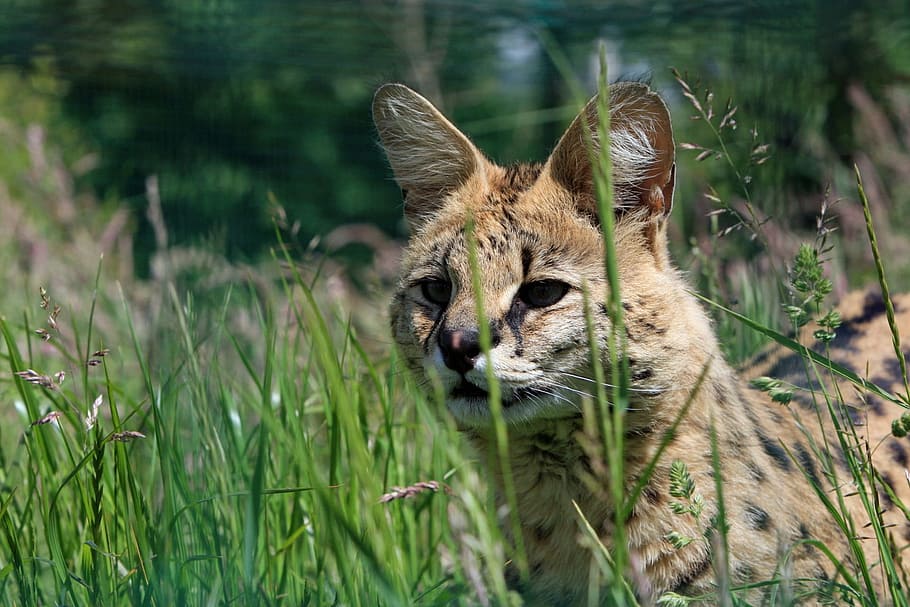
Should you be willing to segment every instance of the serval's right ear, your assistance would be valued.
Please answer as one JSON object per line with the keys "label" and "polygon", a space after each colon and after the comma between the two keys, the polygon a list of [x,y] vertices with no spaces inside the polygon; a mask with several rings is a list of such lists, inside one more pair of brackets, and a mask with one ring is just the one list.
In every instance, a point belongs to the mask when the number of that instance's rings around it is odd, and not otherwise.
{"label": "serval's right ear", "polygon": [[390,163],[397,183],[404,193],[405,218],[414,233],[441,209],[447,195],[457,189],[473,176],[478,175],[482,178],[486,162],[479,150],[425,98],[404,85],[392,83],[381,86],[375,94],[372,107],[373,119]]}

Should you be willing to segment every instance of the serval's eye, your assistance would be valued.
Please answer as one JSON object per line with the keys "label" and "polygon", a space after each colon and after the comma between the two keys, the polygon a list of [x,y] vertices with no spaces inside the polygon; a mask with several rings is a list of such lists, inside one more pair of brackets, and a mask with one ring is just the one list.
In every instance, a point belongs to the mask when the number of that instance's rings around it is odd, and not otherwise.
{"label": "serval's eye", "polygon": [[430,302],[440,306],[444,306],[448,304],[451,297],[452,289],[452,283],[442,280],[428,280],[420,284],[422,295]]}
{"label": "serval's eye", "polygon": [[557,280],[542,280],[522,285],[519,291],[519,296],[529,307],[540,308],[551,306],[555,304],[563,298],[570,288],[568,284]]}

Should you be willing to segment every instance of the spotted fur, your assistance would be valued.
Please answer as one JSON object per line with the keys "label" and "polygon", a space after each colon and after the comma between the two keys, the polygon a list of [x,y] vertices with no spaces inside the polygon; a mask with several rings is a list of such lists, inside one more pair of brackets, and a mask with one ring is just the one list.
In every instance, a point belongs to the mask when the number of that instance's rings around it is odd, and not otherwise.
{"label": "spotted fur", "polygon": [[[373,116],[396,178],[405,192],[405,214],[412,231],[391,309],[392,332],[406,363],[425,384],[438,381],[447,397],[447,407],[480,451],[490,450],[487,371],[491,366],[501,388],[504,418],[509,425],[509,454],[530,575],[511,580],[531,605],[582,605],[587,594],[591,554],[579,545],[580,530],[573,501],[609,547],[615,513],[607,494],[585,481],[604,473],[579,440],[583,422],[581,403],[596,392],[589,344],[596,341],[607,373],[612,322],[605,306],[608,290],[588,145],[598,146],[596,100],[592,100],[570,126],[545,164],[502,167],[493,164],[426,100],[402,85],[380,87],[374,101]],[[822,541],[851,571],[855,562],[839,529],[810,485],[831,496],[831,484],[848,482],[841,464],[826,468],[816,455],[826,436],[838,462],[832,431],[814,431],[809,405],[787,408],[750,389],[725,362],[708,317],[670,261],[666,243],[666,218],[672,203],[675,175],[674,146],[669,114],[661,98],[642,83],[621,83],[610,87],[612,164],[616,193],[614,244],[618,259],[632,399],[625,420],[624,482],[631,492],[677,416],[689,407],[624,526],[633,568],[627,573],[640,599],[648,604],[667,592],[712,597],[717,585],[715,543],[697,540],[677,549],[667,538],[672,531],[693,538],[705,537],[704,524],[670,512],[670,463],[683,460],[706,504],[700,521],[712,521],[718,513],[710,435],[715,428],[726,514],[730,584],[735,587],[776,578],[802,591],[823,593],[838,576],[829,559],[807,540]],[[889,362],[890,342],[878,303],[858,294],[845,301],[845,324],[835,350],[858,372],[891,389],[898,370]],[[904,499],[908,440],[885,439],[895,408],[845,388],[843,397],[855,405],[862,445],[872,451],[884,477]],[[468,224],[472,229],[491,349],[483,352],[471,268]],[[802,364],[799,358],[777,351],[766,353],[753,372],[787,375]],[[907,523],[883,493],[882,503],[896,546],[908,544]],[[898,298],[898,320],[910,336],[910,299]],[[751,601],[781,590],[769,586],[744,592]],[[868,563],[880,561],[875,541],[863,541]],[[866,517],[849,499],[859,535]],[[884,593],[878,566],[871,567],[877,588]],[[593,339],[589,334],[587,317],[593,318]]]}

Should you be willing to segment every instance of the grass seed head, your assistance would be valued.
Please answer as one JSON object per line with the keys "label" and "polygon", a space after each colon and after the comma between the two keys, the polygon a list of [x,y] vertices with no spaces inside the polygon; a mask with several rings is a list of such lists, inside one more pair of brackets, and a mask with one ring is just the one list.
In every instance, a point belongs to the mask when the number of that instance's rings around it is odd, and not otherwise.
{"label": "grass seed head", "polygon": [[136,431],[123,431],[114,433],[110,436],[110,440],[120,442],[130,442],[133,440],[147,438],[143,433]]}
{"label": "grass seed head", "polygon": [[[387,503],[395,500],[402,499],[412,498],[422,493],[431,492],[439,492],[441,484],[437,481],[422,481],[406,487],[393,487],[390,491],[379,498],[379,503]],[[449,492],[448,487],[443,486],[447,494]]]}
{"label": "grass seed head", "polygon": [[32,426],[45,425],[55,421],[63,415],[58,411],[50,411],[46,415],[30,424]]}
{"label": "grass seed head", "polygon": [[103,395],[99,395],[93,403],[84,421],[87,430],[91,430],[97,422],[98,412],[103,402]]}
{"label": "grass seed head", "polygon": [[17,372],[14,374],[26,381],[26,382],[53,390],[57,389],[57,385],[51,377],[39,373],[31,369],[28,369],[24,371]]}

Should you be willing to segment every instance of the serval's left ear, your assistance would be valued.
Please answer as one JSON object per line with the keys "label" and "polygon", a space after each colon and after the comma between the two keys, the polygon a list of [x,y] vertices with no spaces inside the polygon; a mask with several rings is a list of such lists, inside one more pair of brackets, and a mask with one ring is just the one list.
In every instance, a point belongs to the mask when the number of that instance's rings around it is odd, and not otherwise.
{"label": "serval's left ear", "polygon": [[[612,160],[615,210],[620,213],[640,210],[659,223],[670,213],[675,183],[675,148],[669,111],[663,99],[643,83],[624,82],[612,85],[609,90],[610,122],[610,151]],[[573,194],[579,211],[589,216],[596,217],[597,209],[588,141],[593,143],[595,154],[602,151],[597,137],[598,125],[597,97],[593,97],[587,104],[562,137],[551,155],[547,165],[552,177]]]}

